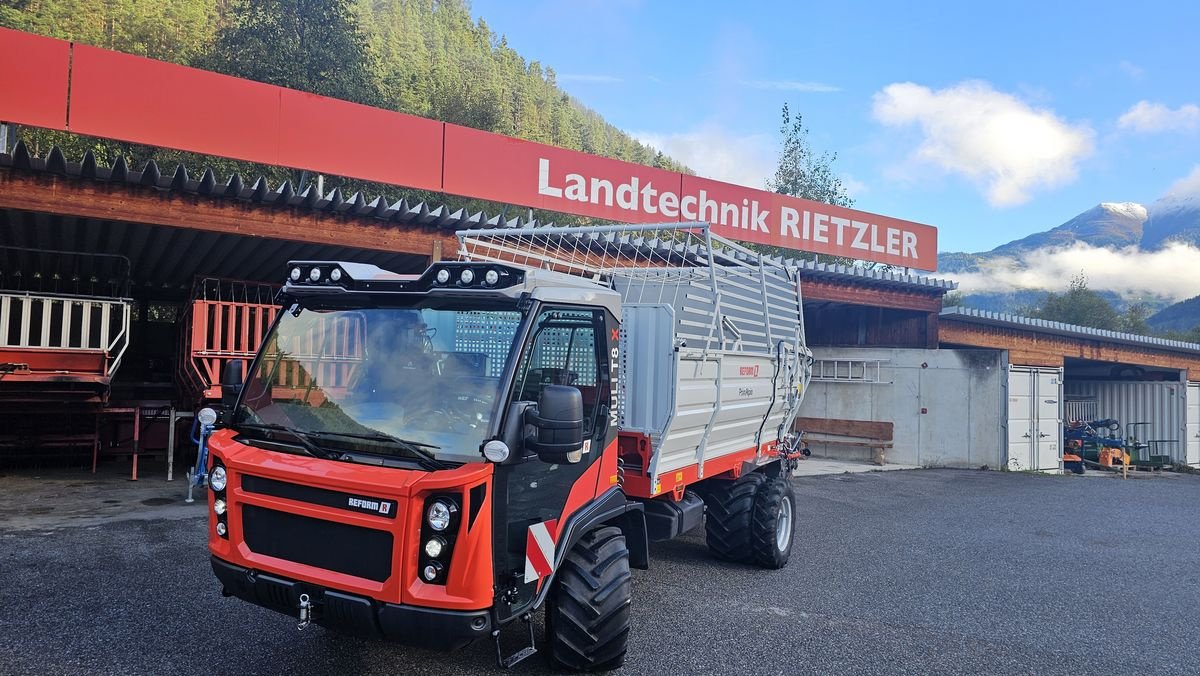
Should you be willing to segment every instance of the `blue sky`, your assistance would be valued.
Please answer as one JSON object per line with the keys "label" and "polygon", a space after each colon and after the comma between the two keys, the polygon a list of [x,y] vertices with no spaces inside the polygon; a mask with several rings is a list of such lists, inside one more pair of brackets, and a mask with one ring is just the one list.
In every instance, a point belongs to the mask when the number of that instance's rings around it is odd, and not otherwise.
{"label": "blue sky", "polygon": [[1151,2],[861,3],[849,2],[669,2],[665,0],[473,0],[472,10],[523,55],[557,71],[561,86],[617,126],[661,147],[706,176],[761,187],[776,159],[780,108],[785,102],[803,116],[815,148],[839,153],[835,167],[853,190],[857,208],[938,226],[941,250],[986,250],[1015,238],[1052,227],[1101,202],[1152,202],[1175,187],[1200,185],[1200,2]]}

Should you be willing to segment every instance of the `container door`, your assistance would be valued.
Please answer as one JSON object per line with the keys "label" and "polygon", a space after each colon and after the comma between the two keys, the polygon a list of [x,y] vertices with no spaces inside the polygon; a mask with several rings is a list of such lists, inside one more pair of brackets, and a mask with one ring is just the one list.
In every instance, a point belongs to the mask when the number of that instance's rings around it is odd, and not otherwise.
{"label": "container door", "polygon": [[1186,463],[1193,466],[1200,465],[1200,383],[1187,383],[1186,392],[1186,416],[1185,435]]}
{"label": "container door", "polygon": [[1061,469],[1061,445],[1062,423],[1061,418],[1062,386],[1062,372],[1058,369],[1037,369],[1036,374],[1035,405],[1036,420],[1035,431],[1037,459],[1037,469],[1041,471],[1057,471]]}
{"label": "container door", "polygon": [[1008,413],[1007,418],[1008,428],[1008,469],[1016,471],[1033,469],[1033,455],[1035,428],[1034,409],[1033,403],[1035,383],[1034,372],[1027,368],[1010,367],[1008,382]]}

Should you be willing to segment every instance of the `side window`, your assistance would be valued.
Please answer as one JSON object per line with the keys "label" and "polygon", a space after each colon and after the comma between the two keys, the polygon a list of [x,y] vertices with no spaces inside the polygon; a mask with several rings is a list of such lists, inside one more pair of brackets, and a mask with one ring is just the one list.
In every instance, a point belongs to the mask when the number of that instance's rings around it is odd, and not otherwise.
{"label": "side window", "polygon": [[543,311],[535,321],[533,335],[522,356],[515,380],[515,390],[518,400],[537,402],[543,388],[548,385],[569,385],[580,390],[584,406],[585,420],[584,436],[589,439],[593,434],[600,406],[608,404],[609,385],[601,380],[599,337],[603,329],[603,311],[552,309]]}

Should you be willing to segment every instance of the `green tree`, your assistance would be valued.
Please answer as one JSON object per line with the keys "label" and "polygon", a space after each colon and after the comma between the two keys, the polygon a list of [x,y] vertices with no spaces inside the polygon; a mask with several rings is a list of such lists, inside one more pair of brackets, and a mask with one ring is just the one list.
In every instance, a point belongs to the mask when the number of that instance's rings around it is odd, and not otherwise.
{"label": "green tree", "polygon": [[1109,330],[1121,330],[1121,316],[1108,301],[1096,292],[1088,288],[1086,275],[1081,273],[1072,279],[1066,292],[1062,293],[1049,293],[1038,307],[1030,315],[1036,318],[1076,325]]}
{"label": "green tree", "polygon": [[965,306],[963,292],[957,290],[951,291],[943,295],[942,302],[943,308],[962,306]]}
{"label": "green tree", "polygon": [[237,0],[230,8],[227,25],[220,29],[208,54],[199,61],[201,66],[222,73],[369,105],[379,103],[380,95],[377,86],[377,63],[348,0]]}
{"label": "green tree", "polygon": [[1149,305],[1143,302],[1136,302],[1129,305],[1119,319],[1119,330],[1129,333],[1140,335],[1150,335],[1152,332],[1147,320],[1152,313]]}
{"label": "green tree", "polygon": [[[800,115],[792,116],[789,107],[786,103],[782,109],[782,121],[780,129],[782,140],[779,161],[774,175],[766,181],[768,189],[777,193],[843,207],[851,207],[854,203],[841,180],[834,171],[833,164],[837,158],[836,153],[818,152],[812,148],[809,138],[810,133]],[[855,264],[855,259],[845,257],[813,254],[774,246],[754,246],[757,250],[787,258],[797,258],[844,265]]]}
{"label": "green tree", "polygon": [[786,103],[782,110],[782,122],[781,127],[782,145],[778,167],[773,177],[768,180],[768,188],[777,193],[843,207],[851,207],[854,203],[841,180],[834,171],[833,165],[837,158],[837,153],[814,151],[809,140],[809,131],[803,124],[802,116],[797,115],[793,118]]}

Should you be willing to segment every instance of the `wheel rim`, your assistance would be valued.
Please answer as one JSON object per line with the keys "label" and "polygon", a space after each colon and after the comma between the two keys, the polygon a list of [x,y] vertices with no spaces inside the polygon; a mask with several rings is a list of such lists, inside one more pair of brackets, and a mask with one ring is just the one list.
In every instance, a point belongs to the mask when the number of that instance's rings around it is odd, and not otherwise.
{"label": "wheel rim", "polygon": [[789,497],[785,496],[781,502],[778,520],[776,538],[777,549],[781,552],[786,551],[792,536],[792,526],[793,510],[791,501]]}

